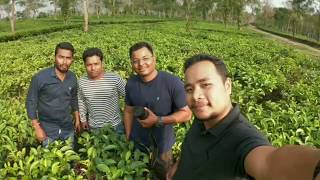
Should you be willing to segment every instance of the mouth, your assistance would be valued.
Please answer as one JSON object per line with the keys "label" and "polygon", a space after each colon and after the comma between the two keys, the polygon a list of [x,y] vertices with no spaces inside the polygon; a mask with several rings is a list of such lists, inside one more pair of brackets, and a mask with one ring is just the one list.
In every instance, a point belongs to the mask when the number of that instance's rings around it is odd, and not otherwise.
{"label": "mouth", "polygon": [[60,65],[60,68],[63,69],[68,69],[68,66],[66,65]]}
{"label": "mouth", "polygon": [[88,74],[91,76],[96,77],[94,76],[98,76],[99,73],[97,72],[89,72]]}
{"label": "mouth", "polygon": [[209,104],[203,103],[195,103],[191,108],[195,111],[200,112],[204,111],[208,105]]}
{"label": "mouth", "polygon": [[146,71],[146,69],[144,68],[142,69],[138,69],[138,73],[139,71],[141,73]]}

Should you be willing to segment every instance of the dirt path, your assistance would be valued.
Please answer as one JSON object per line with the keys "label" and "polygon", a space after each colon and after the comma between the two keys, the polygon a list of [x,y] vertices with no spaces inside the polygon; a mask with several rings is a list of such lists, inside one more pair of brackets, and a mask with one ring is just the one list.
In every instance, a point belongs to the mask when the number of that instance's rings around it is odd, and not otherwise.
{"label": "dirt path", "polygon": [[263,34],[267,37],[274,40],[280,41],[285,44],[290,46],[297,50],[307,54],[315,56],[320,57],[320,49],[314,48],[305,44],[299,43],[300,42],[295,42],[289,39],[278,36],[258,29],[253,26],[249,26],[248,28],[253,31],[258,32],[258,33]]}

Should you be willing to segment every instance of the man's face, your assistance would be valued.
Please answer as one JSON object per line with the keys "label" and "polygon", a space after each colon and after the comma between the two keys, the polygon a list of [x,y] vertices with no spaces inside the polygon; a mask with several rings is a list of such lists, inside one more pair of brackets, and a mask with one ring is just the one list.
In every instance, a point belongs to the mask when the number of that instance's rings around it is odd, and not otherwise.
{"label": "man's face", "polygon": [[131,61],[134,71],[140,76],[144,77],[153,74],[151,73],[155,71],[155,66],[156,60],[154,56],[152,54],[147,48],[143,47],[133,52]]}
{"label": "man's face", "polygon": [[222,119],[229,111],[229,108],[231,104],[230,96],[231,94],[231,81],[228,77],[224,83],[221,77],[218,73],[213,63],[208,61],[203,61],[194,64],[187,69],[185,73],[185,87],[188,105],[191,109],[197,118],[204,121],[213,119],[218,120]]}
{"label": "man's face", "polygon": [[102,61],[101,61],[100,57],[93,55],[95,56],[88,57],[86,58],[85,65],[87,73],[89,78],[95,80],[101,78],[104,72],[103,67]]}
{"label": "man's face", "polygon": [[70,50],[62,49],[58,49],[57,54],[55,56],[55,65],[57,70],[62,73],[66,73],[70,67],[73,61],[73,55],[71,51]]}

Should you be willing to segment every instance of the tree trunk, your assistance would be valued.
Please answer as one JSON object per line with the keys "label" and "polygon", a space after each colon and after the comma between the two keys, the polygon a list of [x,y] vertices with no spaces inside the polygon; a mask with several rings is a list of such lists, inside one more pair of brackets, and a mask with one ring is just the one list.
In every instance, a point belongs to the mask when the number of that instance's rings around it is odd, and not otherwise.
{"label": "tree trunk", "polygon": [[237,17],[237,25],[239,31],[241,27],[241,16],[240,13]]}
{"label": "tree trunk", "polygon": [[101,11],[100,13],[101,10],[100,5],[100,3],[101,5],[100,0],[95,0],[94,3],[94,8],[96,13],[97,19],[100,19],[100,15]]}
{"label": "tree trunk", "polygon": [[83,6],[84,20],[84,32],[88,32],[89,27],[88,12],[87,4],[87,0],[83,0]]}
{"label": "tree trunk", "polygon": [[186,26],[186,32],[191,32],[190,30],[191,26],[190,28],[191,24],[191,21],[190,23],[191,18],[190,7],[188,3],[187,8],[185,12]]}
{"label": "tree trunk", "polygon": [[58,2],[54,1],[54,19],[57,20],[57,3]]}
{"label": "tree trunk", "polygon": [[115,6],[115,0],[112,0],[112,16],[115,16],[116,14],[116,6],[115,8],[116,4]]}
{"label": "tree trunk", "polygon": [[226,28],[227,27],[228,15],[227,11],[225,10],[223,13],[223,19],[224,27]]}
{"label": "tree trunk", "polygon": [[16,11],[15,2],[17,1],[13,0],[12,0],[11,11],[11,19],[10,17],[11,31],[13,33],[15,33],[16,25]]}

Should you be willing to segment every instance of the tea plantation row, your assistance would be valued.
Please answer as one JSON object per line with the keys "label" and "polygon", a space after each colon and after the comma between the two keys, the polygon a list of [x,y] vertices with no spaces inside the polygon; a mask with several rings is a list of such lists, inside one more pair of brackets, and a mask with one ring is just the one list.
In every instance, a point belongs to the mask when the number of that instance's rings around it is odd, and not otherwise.
{"label": "tea plantation row", "polygon": [[[226,29],[219,25],[200,22],[193,22],[191,32],[186,32],[184,22],[178,21],[169,22],[101,25],[93,26],[89,33],[84,33],[80,30],[75,29],[27,38],[6,43],[1,43],[0,65],[0,122],[0,179],[17,179],[85,179],[100,178],[115,179],[138,179],[149,175],[147,168],[148,156],[133,150],[132,144],[125,141],[124,137],[116,134],[108,127],[94,134],[84,133],[78,138],[79,150],[75,153],[69,146],[59,142],[48,149],[42,148],[35,140],[31,124],[27,118],[24,104],[27,90],[31,77],[41,69],[53,65],[54,49],[56,44],[62,41],[71,41],[76,48],[75,61],[71,69],[80,77],[85,71],[81,57],[82,51],[88,47],[100,47],[105,54],[105,66],[108,71],[114,71],[124,78],[128,78],[132,72],[127,50],[133,43],[143,40],[151,42],[156,50],[157,62],[157,69],[169,71],[183,78],[182,66],[185,59],[197,53],[208,53],[224,59],[228,66],[233,83],[233,89],[232,98],[235,103],[239,103],[242,110],[247,116],[269,139],[276,147],[285,144],[303,144],[320,147],[320,104],[319,100],[320,68],[319,58],[306,56],[273,41],[263,39],[261,35],[252,33],[246,30],[238,31],[232,28]],[[174,148],[174,154],[179,153],[179,146],[190,124],[183,124],[175,127],[177,138],[177,142]]]}

